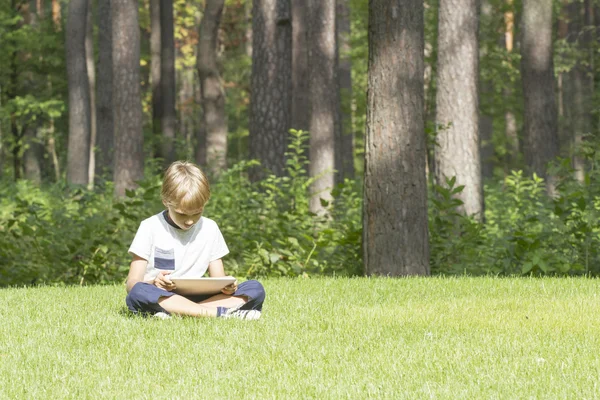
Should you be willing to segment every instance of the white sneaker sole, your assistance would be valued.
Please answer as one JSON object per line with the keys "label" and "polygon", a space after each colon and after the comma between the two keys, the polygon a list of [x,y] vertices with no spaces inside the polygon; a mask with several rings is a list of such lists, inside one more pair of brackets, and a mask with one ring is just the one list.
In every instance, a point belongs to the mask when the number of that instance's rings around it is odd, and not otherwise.
{"label": "white sneaker sole", "polygon": [[168,314],[163,312],[158,312],[154,314],[153,317],[159,319],[169,319],[172,317]]}

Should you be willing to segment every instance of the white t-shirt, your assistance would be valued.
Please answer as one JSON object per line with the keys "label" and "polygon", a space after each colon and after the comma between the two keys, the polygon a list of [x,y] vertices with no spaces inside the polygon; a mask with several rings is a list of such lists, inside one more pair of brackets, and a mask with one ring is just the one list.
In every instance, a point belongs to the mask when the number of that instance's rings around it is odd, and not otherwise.
{"label": "white t-shirt", "polygon": [[228,254],[229,250],[217,225],[213,220],[203,217],[189,230],[181,230],[170,225],[165,219],[161,212],[141,222],[134,239],[128,251],[148,261],[146,272],[144,280],[154,279],[161,270],[173,271],[170,277],[201,278],[207,270],[210,262],[219,259]]}

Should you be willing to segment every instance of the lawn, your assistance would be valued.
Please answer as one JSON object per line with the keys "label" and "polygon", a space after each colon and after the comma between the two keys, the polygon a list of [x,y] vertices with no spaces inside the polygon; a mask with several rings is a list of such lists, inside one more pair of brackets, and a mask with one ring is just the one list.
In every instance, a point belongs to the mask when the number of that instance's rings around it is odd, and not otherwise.
{"label": "lawn", "polygon": [[124,290],[123,286],[56,287],[0,289],[0,399],[92,399],[101,398],[166,399],[265,398],[269,399],[402,398],[470,399],[481,398],[591,399],[600,397],[600,302],[597,279],[464,278],[355,279],[329,278],[263,280],[268,294],[263,316],[259,321],[177,318],[167,320],[133,317],[124,312]]}

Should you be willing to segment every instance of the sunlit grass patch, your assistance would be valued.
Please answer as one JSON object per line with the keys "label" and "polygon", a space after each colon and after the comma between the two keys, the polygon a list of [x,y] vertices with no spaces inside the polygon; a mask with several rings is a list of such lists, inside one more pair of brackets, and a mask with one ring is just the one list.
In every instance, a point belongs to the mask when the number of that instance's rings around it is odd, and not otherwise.
{"label": "sunlit grass patch", "polygon": [[597,398],[600,372],[600,301],[596,291],[597,279],[515,279],[473,278],[345,279],[320,278],[314,279],[264,279],[267,295],[263,318],[258,321],[177,318],[162,320],[129,316],[125,311],[123,286],[51,287],[0,290],[0,398],[240,398]]}

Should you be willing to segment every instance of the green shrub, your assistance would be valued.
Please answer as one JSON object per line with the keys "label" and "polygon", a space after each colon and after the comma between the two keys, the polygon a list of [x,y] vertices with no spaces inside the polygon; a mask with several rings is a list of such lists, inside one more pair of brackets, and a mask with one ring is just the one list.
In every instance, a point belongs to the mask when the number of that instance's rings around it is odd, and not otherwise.
{"label": "green shrub", "polygon": [[[282,177],[269,176],[259,182],[251,183],[246,173],[256,162],[242,162],[232,167],[211,185],[213,194],[204,214],[218,223],[232,252],[224,260],[228,272],[239,276],[292,276],[316,274],[334,274],[347,275],[359,273],[361,268],[360,243],[360,199],[355,183],[349,181],[334,190],[335,201],[328,205],[329,217],[320,217],[308,212],[308,188],[311,182],[306,169],[305,149],[308,136],[305,132],[293,131],[287,159],[286,175]],[[0,269],[1,285],[62,284],[104,283],[123,280],[126,276],[130,260],[127,250],[141,221],[163,209],[160,199],[161,175],[155,174],[141,182],[138,189],[127,192],[123,199],[115,199],[112,194],[114,187],[110,182],[90,190],[69,188],[60,184],[39,188],[27,181],[0,182]]]}
{"label": "green shrub", "polygon": [[309,211],[309,189],[312,179],[308,177],[306,153],[307,132],[291,130],[290,142],[286,156],[286,168],[284,176],[270,175],[254,184],[249,181],[247,171],[257,162],[242,162],[225,172],[213,186],[211,199],[206,209],[206,215],[216,220],[221,228],[232,254],[225,258],[226,269],[239,275],[250,276],[292,276],[316,274],[334,274],[349,275],[361,273],[362,261],[360,253],[361,219],[361,201],[354,182],[349,181],[333,190],[334,201],[326,205],[328,216],[317,216]]}
{"label": "green shrub", "polygon": [[[520,171],[514,171],[501,181],[488,183],[485,187],[485,217],[482,222],[458,213],[461,202],[454,197],[463,190],[450,178],[444,187],[435,185],[430,189],[429,202],[430,261],[433,274],[508,275],[598,275],[600,271],[600,229],[597,223],[600,212],[600,179],[594,147],[590,146],[585,153],[590,169],[583,183],[574,180],[569,159],[556,166],[554,173],[559,177],[558,196],[551,198],[546,194],[544,181],[537,176],[527,177]],[[306,154],[307,132],[291,131],[284,177],[270,175],[256,183],[249,180],[248,171],[257,165],[257,161],[244,161],[233,166],[212,182],[212,195],[204,214],[218,222],[231,252],[224,260],[227,272],[240,277],[273,276],[355,275],[362,274],[362,186],[360,181],[347,181],[333,190],[333,201],[323,203],[327,211],[325,215],[315,215],[309,211],[309,190],[312,180],[308,175]],[[0,183],[0,285],[63,284],[80,284],[122,281],[127,273],[130,260],[127,250],[141,221],[163,209],[160,199],[161,175],[152,173],[122,199],[113,198],[113,185],[109,182],[90,190],[70,188],[62,184],[39,188],[26,181]],[[157,170],[149,163],[148,170]]]}
{"label": "green shrub", "polygon": [[430,228],[431,264],[433,273],[453,274],[540,275],[596,275],[600,273],[600,230],[597,225],[600,208],[600,176],[593,167],[583,183],[574,181],[569,159],[564,161],[553,170],[560,179],[557,196],[551,199],[546,193],[544,181],[535,175],[527,177],[520,171],[514,171],[502,181],[489,184],[485,186],[485,222],[480,222],[457,213],[456,208],[462,203],[451,197],[463,189],[454,187],[454,180],[448,181],[448,190],[436,186],[430,204]]}

